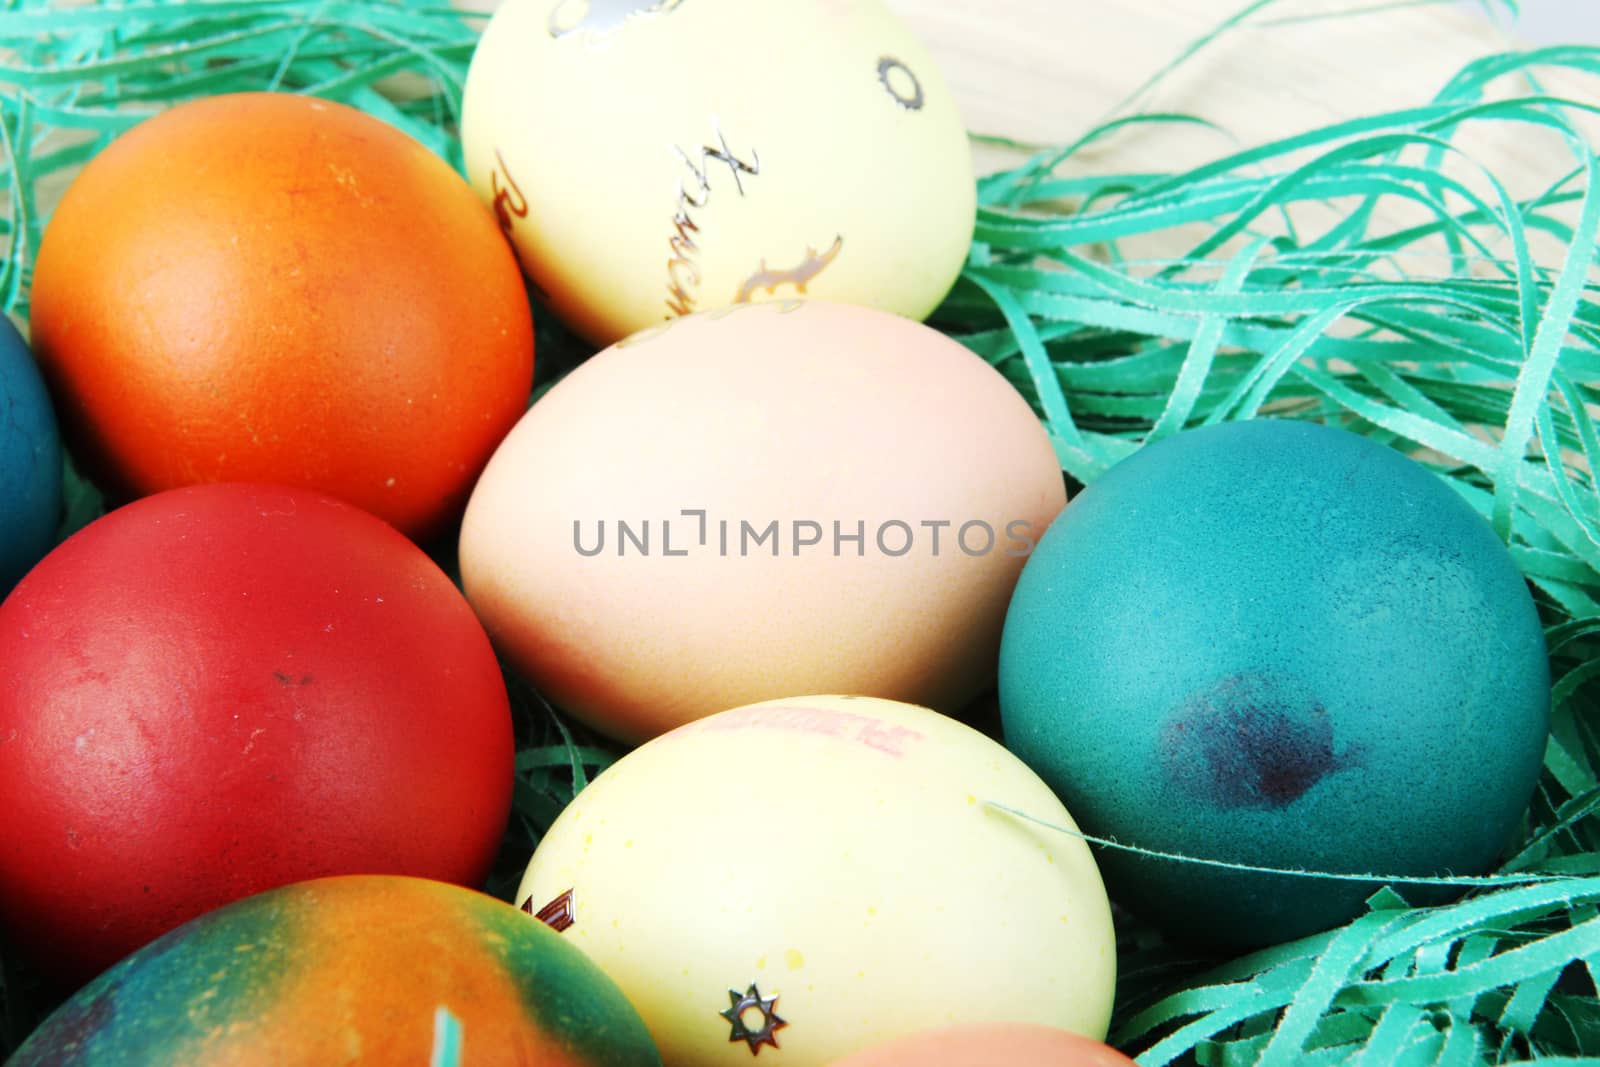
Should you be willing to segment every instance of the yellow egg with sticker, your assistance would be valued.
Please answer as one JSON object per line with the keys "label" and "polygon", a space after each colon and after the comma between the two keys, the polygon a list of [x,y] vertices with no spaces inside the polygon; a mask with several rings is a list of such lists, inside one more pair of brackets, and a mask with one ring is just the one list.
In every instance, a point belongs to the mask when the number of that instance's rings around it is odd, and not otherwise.
{"label": "yellow egg with sticker", "polygon": [[923,46],[878,0],[509,0],[491,20],[474,55],[464,94],[462,129],[468,175],[511,239],[532,282],[556,313],[594,344],[601,346],[668,318],[745,301],[815,296],[925,319],[952,285],[966,257],[974,224],[975,192],[967,137],[954,100]]}
{"label": "yellow egg with sticker", "polygon": [[1104,1038],[1112,1004],[1116,954],[1107,899],[1088,845],[1068,832],[1073,820],[1047,787],[999,744],[957,721],[914,705],[863,697],[807,696],[748,705],[692,722],[645,744],[605,771],[559,816],[532,859],[514,902],[556,928],[624,990],[672,1067],[747,1064],[755,1054],[790,1067],[817,1067],[893,1038],[957,1024],[1033,1023]]}

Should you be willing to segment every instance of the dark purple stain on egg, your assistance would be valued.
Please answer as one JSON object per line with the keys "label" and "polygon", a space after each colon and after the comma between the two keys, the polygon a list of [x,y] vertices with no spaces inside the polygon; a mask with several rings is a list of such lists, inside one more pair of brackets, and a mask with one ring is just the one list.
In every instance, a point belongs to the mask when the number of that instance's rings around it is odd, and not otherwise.
{"label": "dark purple stain on egg", "polygon": [[1316,702],[1288,699],[1274,686],[1257,677],[1238,674],[1185,700],[1163,726],[1159,746],[1166,776],[1192,795],[1223,808],[1281,809],[1299,799],[1325,777],[1352,764],[1351,753],[1336,754],[1331,721],[1325,708]]}

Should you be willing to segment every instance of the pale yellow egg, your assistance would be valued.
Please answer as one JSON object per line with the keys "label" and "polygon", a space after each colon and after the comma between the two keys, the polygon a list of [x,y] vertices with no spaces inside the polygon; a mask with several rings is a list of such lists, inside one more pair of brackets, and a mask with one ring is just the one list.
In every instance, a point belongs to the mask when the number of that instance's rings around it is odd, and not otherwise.
{"label": "pale yellow egg", "polygon": [[749,1064],[754,1052],[790,1067],[816,1067],[885,1040],[963,1023],[1037,1023],[1103,1038],[1111,1008],[1116,956],[1108,902],[1092,856],[1082,840],[999,810],[1000,803],[1056,826],[1074,827],[1068,812],[1044,784],[1000,745],[954,720],[916,706],[866,698],[810,696],[779,700],[728,711],[682,727],[639,748],[601,775],[557,820],[533,857],[514,902],[542,914],[620,986],[651,1030],[667,1067]]}
{"label": "pale yellow egg", "polygon": [[966,133],[949,91],[922,45],[876,0],[510,0],[496,13],[473,56],[461,118],[467,170],[478,193],[493,206],[527,273],[560,317],[601,346],[670,317],[744,301],[812,296],[873,306],[921,320],[943,299],[965,259],[974,222],[975,192]]}
{"label": "pale yellow egg", "polygon": [[635,742],[715,711],[798,692],[853,692],[957,711],[993,683],[1005,610],[1028,551],[1065,503],[1064,483],[1049,439],[1025,401],[1000,374],[967,348],[922,324],[859,306],[811,301],[752,305],[686,317],[597,354],[539,400],[500,446],[474,491],[461,529],[460,560],[465,592],[502,653],[560,707],[613,736]]}

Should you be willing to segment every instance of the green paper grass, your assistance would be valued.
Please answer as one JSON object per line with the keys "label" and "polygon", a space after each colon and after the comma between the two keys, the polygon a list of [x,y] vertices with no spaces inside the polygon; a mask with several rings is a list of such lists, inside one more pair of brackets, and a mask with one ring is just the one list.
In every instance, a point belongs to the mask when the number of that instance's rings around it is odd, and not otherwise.
{"label": "green paper grass", "polygon": [[[1373,437],[1425,461],[1496,527],[1532,584],[1548,629],[1556,685],[1551,742],[1523,837],[1507,854],[1499,884],[1480,884],[1450,907],[1408,908],[1398,885],[1347,927],[1231,961],[1196,960],[1120,913],[1121,977],[1112,1040],[1147,1063],[1457,1065],[1524,1061],[1600,1062],[1600,736],[1600,502],[1594,482],[1600,329],[1595,240],[1600,228],[1600,165],[1582,126],[1600,111],[1600,50],[1572,47],[1485,58],[1466,68],[1433,98],[1241,151],[1184,173],[1094,175],[1078,165],[1083,150],[1129,123],[1200,122],[1187,116],[1134,116],[1086,133],[1077,143],[980,182],[981,213],[964,277],[932,321],[993,363],[1035,407],[1069,476],[1086,485],[1142,444],[1191,426],[1261,416],[1326,420]],[[455,129],[464,74],[480,24],[446,8],[375,2],[147,2],[65,9],[15,1],[0,9],[0,46],[15,54],[0,71],[0,141],[9,196],[0,292],[6,310],[25,317],[30,264],[61,177],[142,116],[192,95],[259,89],[313,93],[344,101],[404,128],[460,168]],[[514,817],[492,891],[508,896],[532,846],[564,806],[617,752],[570,725],[516,677],[510,678],[521,743]],[[1472,155],[1470,134],[1487,130],[1550,138],[1565,154],[1537,190],[1514,189]],[[47,1005],[13,961],[0,960],[0,1054],[10,1051]],[[585,353],[543,315],[539,374],[544,385]],[[69,471],[67,533],[99,513],[98,495]],[[1548,94],[1539,78],[1556,67],[1588,87],[1583,100]],[[1257,0],[1231,26],[1270,7]]]}
{"label": "green paper grass", "polygon": [[[1525,839],[1506,861],[1504,873],[1565,876],[1527,885],[1479,889],[1452,907],[1412,909],[1390,892],[1349,927],[1207,970],[1136,930],[1126,938],[1114,1041],[1148,1064],[1472,1064],[1600,1054],[1600,1013],[1591,966],[1600,956],[1595,713],[1596,629],[1600,622],[1600,505],[1592,478],[1598,445],[1593,419],[1600,319],[1593,282],[1600,217],[1600,166],[1579,125],[1596,106],[1545,94],[1536,75],[1555,66],[1586,79],[1600,74],[1600,51],[1562,48],[1485,59],[1467,68],[1434,100],[1255,147],[1183,174],[1074,175],[1073,156],[1108,130],[980,184],[981,210],[969,269],[935,321],[992,361],[1037,408],[1066,472],[1087,484],[1141,444],[1188,427],[1267,414],[1336,422],[1423,459],[1496,527],[1534,587],[1549,633],[1556,683],[1552,738]],[[1570,155],[1533,195],[1515,195],[1456,144],[1465,129],[1488,126],[1556,133]],[[1176,255],[1141,260],[1125,248],[1155,236]],[[1405,201],[1416,221],[1385,227],[1380,209]]]}

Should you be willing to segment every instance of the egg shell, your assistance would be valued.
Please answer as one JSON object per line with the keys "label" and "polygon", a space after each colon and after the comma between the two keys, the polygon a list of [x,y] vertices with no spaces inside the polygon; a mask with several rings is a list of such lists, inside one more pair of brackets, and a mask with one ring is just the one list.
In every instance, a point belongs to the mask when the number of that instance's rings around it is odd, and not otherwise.
{"label": "egg shell", "polygon": [[118,497],[127,498],[191,484],[230,481],[268,482],[316,489],[350,501],[417,537],[428,537],[458,517],[477,472],[526,407],[532,377],[533,337],[527,295],[514,258],[488,210],[449,166],[400,130],[344,105],[294,94],[229,94],[185,103],[138,124],[95,157],[71,184],[43,233],[32,289],[33,339],[76,456]]}
{"label": "egg shell", "polygon": [[599,346],[673,316],[747,300],[808,296],[869,305],[921,320],[952,285],[967,255],[975,214],[975,189],[965,128],[938,69],[910,32],[876,0],[510,0],[498,9],[475,51],[465,90],[461,128],[468,174],[518,248],[522,264],[562,319]]}
{"label": "egg shell", "polygon": [[[1440,479],[1399,452],[1349,432],[1315,424],[1263,420],[1188,431],[1143,449],[1095,482],[1062,514],[1027,563],[1006,623],[999,676],[1007,745],[1054,786],[1088,831],[1153,850],[1268,867],[1388,875],[1474,874],[1489,869],[1515,830],[1535,784],[1546,742],[1550,680],[1540,621],[1526,584],[1493,529]],[[1274,943],[1335,925],[1358,914],[1377,885],[1255,874],[1108,853],[1100,857],[1114,896],[1180,934],[1240,945]],[[1418,887],[1399,887],[1413,901],[1431,900]]]}
{"label": "egg shell", "polygon": [[305,490],[219,484],[173,491],[116,510],[61,544],[22,581],[0,608],[0,798],[9,829],[0,837],[0,931],[41,969],[64,981],[81,981],[147,941],[210,908],[270,887],[326,874],[395,872],[476,885],[486,876],[506,824],[512,777],[512,728],[504,682],[488,640],[453,584],[422,552],[389,526],[351,506]]}
{"label": "egg shell", "polygon": [[[816,1067],[884,1039],[964,1022],[1029,1021],[1103,1037],[1111,1011],[1115,956],[1109,908],[1093,859],[1082,839],[991,808],[1000,802],[1070,832],[1072,819],[1046,786],[995,741],[930,710],[888,701],[839,696],[791,698],[728,711],[684,726],[637,749],[601,774],[556,821],[534,855],[514,901],[532,914],[565,915],[564,934],[614,979],[638,1009],[668,1064],[680,1067],[745,1064],[755,1052],[792,1067]],[[746,1020],[749,1030],[737,1030],[729,1013]]]}
{"label": "egg shell", "polygon": [[62,510],[62,455],[54,413],[42,380],[23,340],[9,320],[0,315],[0,421],[0,598],[45,554],[54,542]]}
{"label": "egg shell", "polygon": [[999,1023],[961,1026],[917,1034],[875,1046],[831,1063],[828,1067],[1013,1067],[1133,1067],[1133,1061],[1103,1044],[1065,1030],[1027,1024]]}
{"label": "egg shell", "polygon": [[315,880],[266,892],[197,918],[122,961],[60,1007],[20,1048],[9,1067],[167,1067],[178,1063],[235,1067],[322,1067],[334,1064],[537,1064],[541,1067],[650,1067],[661,1062],[639,1018],[613,983],[553,932],[493,898],[458,887],[414,878],[361,876]]}
{"label": "egg shell", "polygon": [[[1027,549],[1066,501],[1062,478],[1047,436],[1026,404],[1002,376],[972,352],[929,328],[886,313],[845,305],[796,302],[748,306],[680,319],[600,353],[541,398],[498,450],[475,490],[461,532],[460,557],[465,592],[500,648],[560,706],[614,737],[638,741],[705,714],[797,692],[839,691],[904,700],[954,712],[991,683],[1006,604]],[[994,536],[989,551],[970,555],[956,541],[968,522],[986,522]],[[963,542],[976,553],[985,546],[983,530],[974,525]]]}

